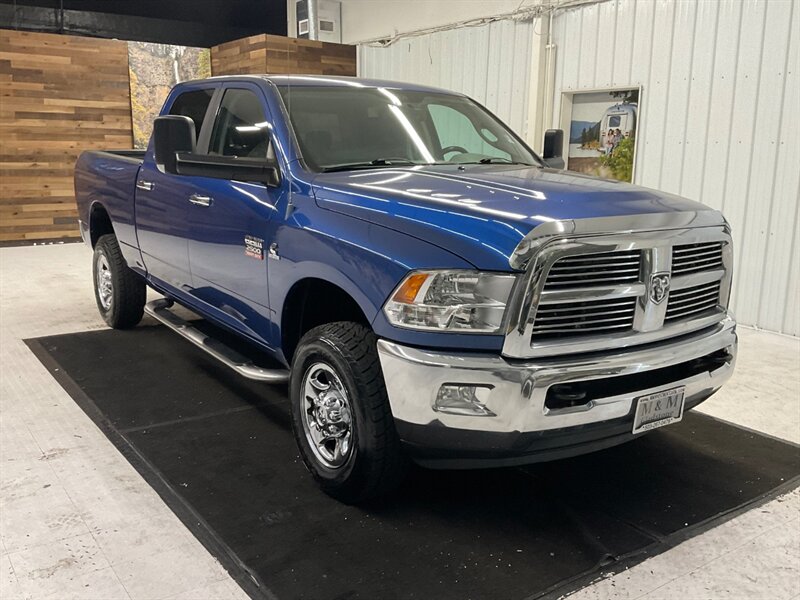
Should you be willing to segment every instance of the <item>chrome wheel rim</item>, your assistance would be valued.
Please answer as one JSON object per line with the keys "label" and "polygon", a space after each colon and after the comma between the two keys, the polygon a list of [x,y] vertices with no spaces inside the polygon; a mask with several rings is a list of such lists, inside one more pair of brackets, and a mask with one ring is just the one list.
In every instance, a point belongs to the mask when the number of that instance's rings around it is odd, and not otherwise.
{"label": "chrome wheel rim", "polygon": [[109,310],[112,304],[113,298],[113,289],[111,273],[107,259],[104,254],[100,253],[97,257],[96,262],[96,286],[98,298],[102,307],[105,311]]}
{"label": "chrome wheel rim", "polygon": [[352,414],[347,392],[338,375],[329,365],[320,362],[311,365],[305,372],[302,383],[302,419],[305,436],[317,460],[327,468],[336,469],[344,465],[352,452],[353,441]]}

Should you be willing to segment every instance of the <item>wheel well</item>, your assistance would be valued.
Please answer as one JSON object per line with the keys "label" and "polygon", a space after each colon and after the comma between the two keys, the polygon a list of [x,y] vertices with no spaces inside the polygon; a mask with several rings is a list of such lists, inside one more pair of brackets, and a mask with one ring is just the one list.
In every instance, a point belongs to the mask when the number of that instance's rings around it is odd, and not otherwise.
{"label": "wheel well", "polygon": [[287,361],[291,363],[292,357],[299,341],[304,334],[314,327],[327,323],[341,321],[357,322],[369,326],[366,316],[356,301],[344,290],[332,283],[318,279],[307,279],[295,284],[285,299],[281,327],[283,352]]}
{"label": "wheel well", "polygon": [[90,237],[92,249],[96,245],[97,241],[102,235],[109,234],[114,234],[113,226],[110,218],[105,208],[101,205],[95,204],[92,208],[89,219]]}

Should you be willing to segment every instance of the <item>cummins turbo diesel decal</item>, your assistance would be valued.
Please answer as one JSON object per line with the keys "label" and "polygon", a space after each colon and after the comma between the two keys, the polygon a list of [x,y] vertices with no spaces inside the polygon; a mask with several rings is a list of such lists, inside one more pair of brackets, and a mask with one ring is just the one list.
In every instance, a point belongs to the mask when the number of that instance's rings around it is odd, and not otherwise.
{"label": "cummins turbo diesel decal", "polygon": [[245,255],[258,260],[264,260],[263,249],[263,239],[249,235],[244,235],[245,249]]}

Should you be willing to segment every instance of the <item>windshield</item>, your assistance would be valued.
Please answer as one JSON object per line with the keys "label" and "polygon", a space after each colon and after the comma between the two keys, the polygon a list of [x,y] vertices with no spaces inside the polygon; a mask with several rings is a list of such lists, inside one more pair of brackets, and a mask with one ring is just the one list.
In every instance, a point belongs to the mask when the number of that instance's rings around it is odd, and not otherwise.
{"label": "windshield", "polygon": [[315,170],[339,170],[413,164],[466,164],[473,163],[540,164],[536,157],[516,137],[509,129],[487,111],[468,98],[450,94],[363,87],[296,86],[278,86],[285,104],[303,156],[308,165]]}

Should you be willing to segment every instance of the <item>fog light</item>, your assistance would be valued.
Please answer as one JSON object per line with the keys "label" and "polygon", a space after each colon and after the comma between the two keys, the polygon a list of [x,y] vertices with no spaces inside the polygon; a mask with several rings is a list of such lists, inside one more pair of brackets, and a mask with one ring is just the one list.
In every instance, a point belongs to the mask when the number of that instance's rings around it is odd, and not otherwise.
{"label": "fog light", "polygon": [[486,407],[484,403],[488,398],[492,386],[485,386],[450,384],[441,385],[434,403],[433,409],[438,412],[461,415],[476,416],[497,416]]}

